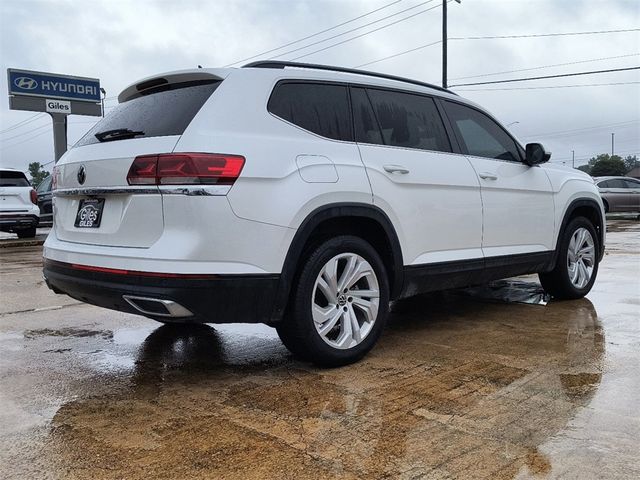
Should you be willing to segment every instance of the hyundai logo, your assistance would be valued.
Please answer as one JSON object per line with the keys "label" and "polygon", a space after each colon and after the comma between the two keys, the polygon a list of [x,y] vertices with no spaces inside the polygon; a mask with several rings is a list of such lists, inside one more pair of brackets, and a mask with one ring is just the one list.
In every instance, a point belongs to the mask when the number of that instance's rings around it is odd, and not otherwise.
{"label": "hyundai logo", "polygon": [[84,183],[86,179],[86,169],[84,165],[81,165],[77,173],[77,178],[78,182],[80,185],[84,184]]}
{"label": "hyundai logo", "polygon": [[14,80],[14,85],[19,88],[25,90],[32,90],[36,88],[37,88],[38,84],[36,80],[32,78],[28,77],[19,77]]}

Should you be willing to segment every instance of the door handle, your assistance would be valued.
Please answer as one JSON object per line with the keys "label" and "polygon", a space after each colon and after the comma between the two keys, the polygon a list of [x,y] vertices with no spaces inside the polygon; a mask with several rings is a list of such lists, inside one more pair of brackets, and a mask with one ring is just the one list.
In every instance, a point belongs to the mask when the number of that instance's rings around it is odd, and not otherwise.
{"label": "door handle", "polygon": [[483,179],[490,180],[497,180],[497,175],[489,173],[484,172],[479,174],[479,177]]}
{"label": "door handle", "polygon": [[408,174],[409,170],[402,166],[398,165],[384,165],[383,167],[386,172],[396,174]]}

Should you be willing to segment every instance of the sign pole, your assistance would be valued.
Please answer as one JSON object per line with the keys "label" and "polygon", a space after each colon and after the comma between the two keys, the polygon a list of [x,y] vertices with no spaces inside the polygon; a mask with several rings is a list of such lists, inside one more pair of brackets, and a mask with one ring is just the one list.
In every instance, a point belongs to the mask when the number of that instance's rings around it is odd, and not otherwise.
{"label": "sign pole", "polygon": [[49,113],[53,121],[53,130],[55,163],[59,162],[58,161],[67,150],[67,115],[60,113]]}

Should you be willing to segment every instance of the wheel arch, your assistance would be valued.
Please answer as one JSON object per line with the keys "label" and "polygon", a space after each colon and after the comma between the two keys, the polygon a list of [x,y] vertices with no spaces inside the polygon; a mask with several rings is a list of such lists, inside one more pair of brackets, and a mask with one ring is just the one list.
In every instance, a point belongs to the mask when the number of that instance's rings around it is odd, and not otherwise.
{"label": "wheel arch", "polygon": [[606,231],[605,218],[601,207],[596,200],[588,198],[580,198],[574,200],[570,203],[565,211],[559,231],[556,243],[555,253],[553,263],[555,264],[559,251],[560,244],[568,224],[573,218],[580,216],[584,216],[593,223],[598,235],[598,242],[599,248],[598,257],[598,261],[602,260],[604,254],[605,244],[605,235]]}
{"label": "wheel arch", "polygon": [[352,234],[360,237],[372,244],[381,256],[387,270],[391,289],[389,298],[394,299],[400,294],[403,284],[403,257],[398,237],[391,221],[384,211],[374,205],[347,202],[325,205],[314,210],[304,219],[293,238],[284,261],[270,323],[277,324],[282,318],[287,308],[291,290],[299,269],[299,262],[304,253],[322,241],[336,234]]}

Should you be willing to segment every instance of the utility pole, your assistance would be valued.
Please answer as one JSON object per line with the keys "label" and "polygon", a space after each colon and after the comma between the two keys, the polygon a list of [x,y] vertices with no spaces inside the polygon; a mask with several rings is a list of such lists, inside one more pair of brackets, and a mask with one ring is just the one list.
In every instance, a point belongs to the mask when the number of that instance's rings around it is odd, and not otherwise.
{"label": "utility pole", "polygon": [[[448,88],[447,75],[447,58],[448,54],[447,43],[447,4],[449,0],[443,0],[442,25],[442,88]],[[461,3],[462,0],[454,0],[458,3]]]}
{"label": "utility pole", "polygon": [[575,150],[572,150],[572,165],[575,170]]}
{"label": "utility pole", "polygon": [[614,137],[615,133],[611,133],[611,156],[615,155],[614,154]]}
{"label": "utility pole", "polygon": [[442,13],[442,21],[443,19],[442,28],[442,87],[447,89],[447,4],[447,0],[443,0]]}

